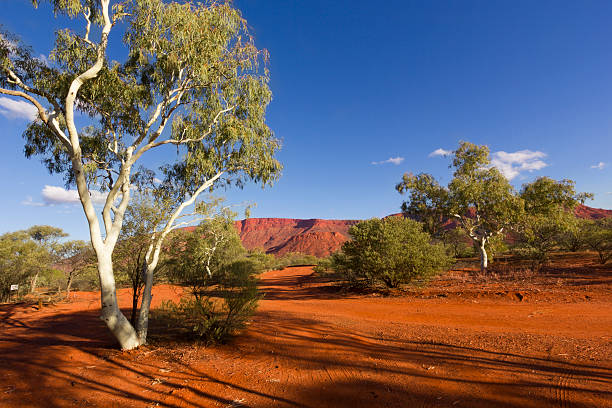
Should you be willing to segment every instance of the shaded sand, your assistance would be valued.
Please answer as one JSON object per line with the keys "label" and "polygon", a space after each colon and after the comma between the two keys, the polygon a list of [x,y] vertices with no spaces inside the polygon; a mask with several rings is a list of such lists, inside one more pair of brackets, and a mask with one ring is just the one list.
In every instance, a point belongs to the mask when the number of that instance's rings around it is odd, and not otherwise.
{"label": "shaded sand", "polygon": [[[154,333],[152,344],[131,352],[119,352],[97,316],[99,301],[96,293],[79,293],[72,302],[42,308],[22,305],[0,305],[0,407],[452,407],[612,407],[612,286],[610,269],[582,269],[582,275],[564,279],[565,284],[556,286],[545,283],[521,291],[502,285],[480,285],[458,279],[442,280],[430,288],[401,297],[343,294],[323,280],[313,277],[308,266],[264,273],[261,285],[267,296],[245,334],[226,345],[209,348],[177,343]],[[164,299],[178,299],[183,289],[162,285],[155,288],[154,306]],[[129,307],[129,291],[120,291],[121,304]]]}

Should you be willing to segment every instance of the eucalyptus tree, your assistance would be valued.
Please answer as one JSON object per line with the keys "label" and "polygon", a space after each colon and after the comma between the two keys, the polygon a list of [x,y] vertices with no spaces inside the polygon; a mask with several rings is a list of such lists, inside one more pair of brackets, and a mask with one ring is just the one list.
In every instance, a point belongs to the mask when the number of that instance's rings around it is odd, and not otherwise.
{"label": "eucalyptus tree", "polygon": [[[135,166],[152,151],[166,148],[156,190],[170,204],[169,215],[157,232],[159,238],[149,255],[151,267],[157,263],[162,239],[182,222],[182,212],[197,201],[200,193],[220,185],[242,187],[247,180],[269,185],[279,176],[281,166],[275,158],[279,143],[265,122],[265,110],[272,96],[268,86],[267,53],[257,48],[240,13],[228,3],[149,0],[49,0],[55,14],[72,18],[71,27],[83,24],[77,29],[66,28],[55,33],[55,46],[50,54],[51,64],[41,60],[13,34],[3,33],[0,39],[0,93],[25,100],[35,106],[38,116],[24,132],[26,156],[40,156],[50,172],[63,174],[68,184],[75,185],[88,223],[92,245],[96,254],[101,291],[101,317],[124,350],[146,343],[147,303],[134,328],[118,308],[112,257],[121,229],[135,179]],[[90,194],[94,188],[107,191],[106,199],[99,215]],[[124,62],[112,61],[108,56],[110,42],[127,56]],[[149,302],[153,276],[147,275],[143,302]],[[89,124],[79,131],[76,119]],[[124,32],[123,38],[113,34],[117,31]]]}
{"label": "eucalyptus tree", "polygon": [[584,241],[587,247],[597,252],[599,257],[599,261],[603,265],[612,258],[612,217],[608,217],[602,219],[587,221],[583,224],[583,231]]}
{"label": "eucalyptus tree", "polygon": [[17,231],[0,235],[0,300],[5,301],[10,295],[10,286],[16,284],[21,286],[27,284],[28,280],[31,284],[31,278],[40,270],[48,267],[49,254],[46,248],[34,241],[28,231]]}
{"label": "eucalyptus tree", "polygon": [[403,180],[395,188],[401,193],[410,192],[410,200],[402,204],[402,208],[409,208],[426,218],[431,214],[439,218],[442,213],[449,218],[454,218],[476,245],[479,251],[483,272],[488,266],[487,248],[491,240],[503,234],[515,225],[523,209],[522,199],[515,194],[514,189],[498,169],[490,165],[489,150],[487,146],[461,142],[459,148],[453,152],[453,163],[454,170],[453,178],[447,187],[441,186],[431,175],[425,174],[417,175],[404,175]]}
{"label": "eucalyptus tree", "polygon": [[66,297],[69,297],[74,280],[83,274],[90,271],[95,267],[96,259],[90,243],[80,240],[72,240],[59,244],[56,250],[56,254],[59,259],[56,266],[64,272],[66,280],[65,289]]}
{"label": "eucalyptus tree", "polygon": [[423,223],[423,230],[431,235],[435,238],[439,238],[444,232],[443,226],[448,217],[448,191],[438,183],[432,175],[424,173],[416,175],[410,173],[403,176],[402,182],[398,183],[396,187],[397,191],[401,193],[409,193],[409,200],[403,202],[401,208],[404,215],[417,220]]}
{"label": "eucalyptus tree", "polygon": [[587,198],[592,198],[592,194],[575,192],[575,182],[567,179],[556,181],[547,177],[541,177],[530,183],[524,184],[520,192],[520,196],[523,200],[525,210],[517,226],[516,231],[522,248],[527,255],[534,260],[534,268],[538,268],[548,260],[549,253],[560,244],[566,237],[571,236],[577,237],[579,223],[573,211],[577,205],[585,202]]}
{"label": "eucalyptus tree", "polygon": [[[47,269],[54,261],[59,260],[60,245],[58,241],[59,239],[69,236],[60,228],[47,225],[36,225],[31,227],[26,231],[35,242],[45,248],[47,256]],[[32,277],[30,287],[30,292],[34,293],[36,289],[39,276],[42,269],[37,269]]]}

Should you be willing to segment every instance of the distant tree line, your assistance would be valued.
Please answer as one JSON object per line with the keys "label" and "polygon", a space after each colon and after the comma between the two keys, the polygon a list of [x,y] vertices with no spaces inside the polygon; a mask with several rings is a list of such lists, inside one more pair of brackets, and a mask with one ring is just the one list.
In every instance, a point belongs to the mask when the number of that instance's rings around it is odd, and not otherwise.
{"label": "distant tree line", "polygon": [[447,186],[440,185],[432,175],[425,173],[404,175],[401,182],[396,185],[396,191],[409,197],[401,206],[405,219],[395,217],[368,220],[355,225],[348,230],[352,240],[345,243],[340,251],[320,262],[316,269],[320,272],[334,272],[351,284],[378,285],[395,288],[401,284],[424,282],[450,266],[455,258],[478,255],[482,272],[486,271],[493,255],[509,250],[519,258],[529,260],[536,271],[548,262],[552,251],[562,249],[573,251],[588,249],[596,252],[602,265],[612,258],[612,217],[596,220],[581,220],[576,217],[574,211],[577,205],[592,197],[592,194],[576,192],[573,180],[556,181],[547,177],[540,177],[516,191],[499,170],[491,165],[488,146],[462,142],[452,156],[453,177]]}

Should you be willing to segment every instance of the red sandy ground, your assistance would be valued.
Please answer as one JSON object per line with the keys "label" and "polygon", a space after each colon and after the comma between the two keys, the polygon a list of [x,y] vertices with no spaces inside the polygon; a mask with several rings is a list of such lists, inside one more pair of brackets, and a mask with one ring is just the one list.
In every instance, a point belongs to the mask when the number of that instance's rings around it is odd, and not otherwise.
{"label": "red sandy ground", "polygon": [[[9,407],[451,407],[612,407],[612,270],[569,259],[564,267],[551,270],[545,277],[517,276],[510,279],[480,281],[459,270],[437,281],[429,288],[391,296],[346,294],[312,274],[309,267],[299,267],[265,273],[261,281],[266,297],[248,330],[229,344],[210,348],[171,341],[154,335],[152,344],[131,352],[120,352],[96,316],[99,305],[97,293],[78,293],[72,302],[43,307],[40,311],[32,305],[0,305],[0,407]],[[163,299],[178,299],[182,289],[163,285],[155,288],[155,305]],[[129,292],[120,291],[121,304],[129,306]]]}

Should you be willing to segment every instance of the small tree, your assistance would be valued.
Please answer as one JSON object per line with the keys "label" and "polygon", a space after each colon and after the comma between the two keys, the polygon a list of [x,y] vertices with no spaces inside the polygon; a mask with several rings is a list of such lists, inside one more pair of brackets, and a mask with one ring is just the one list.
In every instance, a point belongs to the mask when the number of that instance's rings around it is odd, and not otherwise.
{"label": "small tree", "polygon": [[[265,122],[266,108],[271,99],[266,68],[267,52],[256,49],[245,20],[230,3],[150,0],[49,0],[56,14],[82,19],[83,29],[78,33],[68,29],[57,31],[55,46],[50,53],[52,64],[42,61],[16,37],[8,33],[0,33],[0,93],[22,99],[36,107],[39,116],[24,132],[26,157],[40,155],[50,172],[63,174],[68,184],[75,185],[84,211],[97,260],[101,294],[101,318],[124,349],[132,349],[146,342],[153,276],[164,238],[185,220],[178,220],[184,210],[196,202],[201,193],[219,185],[243,186],[248,180],[270,185],[279,175],[281,167],[274,156],[280,145]],[[142,157],[165,147],[169,147],[160,171],[164,180],[156,188],[172,207],[166,224],[160,227],[146,256],[147,270],[138,321],[134,328],[118,307],[112,256],[121,231],[135,176],[133,170]],[[99,218],[91,196],[94,188],[109,192]],[[107,49],[112,39],[125,46],[115,54],[128,56],[122,63],[108,59]],[[90,123],[80,131],[77,127],[77,114]],[[110,35],[118,28],[125,33],[123,41]]]}
{"label": "small tree", "polygon": [[32,277],[39,273],[40,270],[48,267],[48,261],[50,256],[46,248],[40,245],[32,239],[30,234],[26,231],[16,231],[18,232],[7,233],[0,236],[0,300],[7,300],[10,295],[10,286],[16,284],[23,286],[27,286],[31,281]]}
{"label": "small tree", "polygon": [[489,150],[487,146],[480,146],[467,142],[461,142],[459,148],[453,152],[453,166],[455,170],[452,179],[447,188],[440,186],[432,176],[422,174],[418,176],[406,174],[396,188],[401,193],[410,192],[409,201],[403,203],[402,208],[412,209],[415,214],[425,219],[434,214],[434,219],[440,219],[441,215],[455,219],[477,246],[481,261],[481,270],[486,270],[488,263],[487,249],[491,240],[503,234],[515,225],[522,211],[522,203],[505,177],[494,167],[490,166]]}
{"label": "small tree", "polygon": [[561,234],[559,238],[559,244],[565,251],[575,252],[579,251],[585,247],[584,235],[583,226],[584,220],[579,219],[577,218],[573,226],[566,231]]}
{"label": "small tree", "polygon": [[411,173],[404,175],[401,183],[397,184],[396,189],[401,194],[405,193],[409,194],[409,200],[402,203],[401,209],[404,215],[413,219],[420,221],[423,225],[423,230],[435,238],[439,238],[444,232],[444,224],[448,219],[449,207],[449,194],[448,190],[438,184],[436,180],[430,174],[422,173],[416,176]]}
{"label": "small tree", "polygon": [[222,341],[242,327],[254,312],[260,298],[253,275],[259,271],[259,264],[248,257],[247,252],[243,247],[233,222],[233,213],[224,207],[216,216],[204,222],[192,232],[182,231],[174,235],[167,265],[168,275],[172,281],[189,287],[193,298],[183,298],[178,305],[168,301],[164,304],[160,313],[169,319],[175,320],[182,326],[186,326],[199,337],[208,342],[217,342]]}
{"label": "small tree", "polygon": [[472,242],[468,236],[462,228],[451,228],[445,231],[441,235],[441,240],[444,244],[450,251],[451,255],[455,258],[467,257],[474,256],[474,253],[470,244]]}
{"label": "small tree", "polygon": [[83,274],[83,273],[95,268],[96,258],[90,243],[79,240],[71,240],[57,245],[56,254],[59,258],[56,264],[57,267],[65,273],[65,287],[66,297],[69,297],[74,280]]}
{"label": "small tree", "polygon": [[182,232],[174,236],[169,255],[168,268],[169,277],[175,282],[190,287],[193,295],[198,299],[212,286],[221,281],[229,264],[246,257],[247,253],[233,224],[233,213],[226,208],[220,211],[217,215],[204,222],[192,232]]}
{"label": "small tree", "polygon": [[562,211],[551,213],[547,215],[539,214],[530,214],[523,216],[517,229],[517,236],[519,240],[518,252],[527,258],[533,260],[533,269],[537,270],[549,260],[549,253],[558,247],[563,235],[573,230],[576,226],[576,220],[574,215],[568,212]]}
{"label": "small tree", "polygon": [[[30,235],[33,240],[46,249],[46,253],[48,254],[46,261],[47,264],[45,269],[50,268],[51,264],[59,260],[60,257],[58,253],[60,246],[58,239],[69,236],[60,228],[47,225],[37,225],[29,228],[26,232]],[[30,288],[30,292],[34,294],[38,281],[39,276],[43,268],[36,271],[32,277]],[[46,262],[41,260],[40,260],[42,262]]]}
{"label": "small tree", "polygon": [[599,257],[599,260],[602,265],[612,258],[612,218],[607,218],[583,223],[583,232],[584,240],[589,249],[596,251]]}
{"label": "small tree", "polygon": [[549,253],[560,245],[564,235],[570,234],[577,229],[577,220],[574,214],[574,208],[592,195],[585,193],[576,193],[573,181],[569,180],[556,181],[546,177],[540,177],[531,183],[523,185],[520,195],[523,201],[525,210],[516,228],[523,253],[534,261],[534,269],[538,269],[548,261]]}
{"label": "small tree", "polygon": [[452,258],[447,256],[444,247],[440,244],[430,244],[431,236],[423,231],[422,225],[415,221],[398,217],[390,217],[382,220],[376,218],[361,222],[351,227],[349,233],[352,239],[343,244],[342,249],[343,256],[334,257],[335,264],[339,264],[341,269],[350,280],[364,280],[370,285],[381,283],[392,288],[404,283],[410,283],[416,280],[426,280],[452,263]]}

